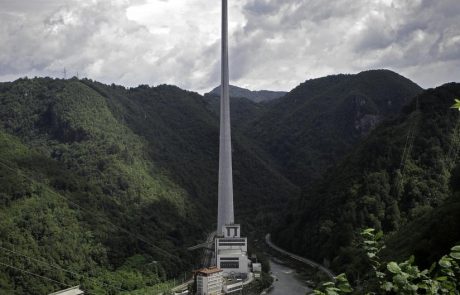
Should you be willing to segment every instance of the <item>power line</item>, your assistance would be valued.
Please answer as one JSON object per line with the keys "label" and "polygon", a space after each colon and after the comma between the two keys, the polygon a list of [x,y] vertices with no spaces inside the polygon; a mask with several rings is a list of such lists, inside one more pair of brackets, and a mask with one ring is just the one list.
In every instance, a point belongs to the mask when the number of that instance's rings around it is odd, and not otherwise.
{"label": "power line", "polygon": [[56,283],[57,283],[66,287],[72,287],[72,286],[62,282],[52,279],[48,277],[37,274],[20,268],[1,262],[0,261],[0,265],[1,265],[17,270],[28,274],[34,276],[39,277],[46,280]]}
{"label": "power line", "polygon": [[37,259],[24,254],[10,249],[5,248],[1,246],[0,245],[0,249],[1,249],[14,254],[25,257],[33,261],[35,261],[39,263],[45,264],[55,269],[65,272],[69,273],[75,276],[87,279],[95,283],[99,283],[106,286],[115,288],[121,291],[130,292],[127,290],[123,289],[123,288],[111,285],[92,278],[86,275],[82,274],[63,268],[60,266],[51,264],[42,260]]}
{"label": "power line", "polygon": [[413,147],[413,145],[415,138],[415,129],[417,125],[420,118],[419,115],[420,115],[419,111],[419,99],[417,96],[416,100],[415,113],[414,118],[410,125],[409,124],[409,129],[404,146],[400,164],[401,178],[398,185],[398,190],[403,188],[404,174],[405,174],[407,165],[406,164],[408,157],[409,157]]}
{"label": "power line", "polygon": [[[106,222],[112,226],[143,242],[148,245],[171,257],[175,257],[172,254],[155,245],[146,238],[138,234],[135,234],[130,231],[115,224],[106,218],[93,212],[79,205],[63,195],[57,193],[40,183],[39,184],[46,190],[50,193],[55,195],[65,200],[71,204],[79,209],[88,213],[91,215],[98,217]],[[33,183],[38,183],[34,179],[26,175],[17,169],[12,168],[0,160],[0,164],[10,170],[19,174]],[[124,214],[120,214],[124,216]]]}

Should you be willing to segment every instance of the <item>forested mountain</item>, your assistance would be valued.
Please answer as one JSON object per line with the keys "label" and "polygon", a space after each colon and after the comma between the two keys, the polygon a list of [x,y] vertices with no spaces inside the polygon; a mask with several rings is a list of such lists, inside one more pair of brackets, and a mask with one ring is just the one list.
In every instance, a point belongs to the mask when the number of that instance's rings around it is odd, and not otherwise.
{"label": "forested mountain", "polygon": [[398,113],[403,105],[411,98],[422,91],[419,86],[407,79],[393,72],[386,70],[365,71],[355,75],[336,75],[307,81],[301,84],[283,97],[268,103],[265,107],[265,111],[246,124],[243,130],[248,137],[253,138],[266,151],[271,155],[284,175],[299,186],[306,186],[314,179],[319,178],[326,169],[340,159],[354,144],[365,136],[382,120]]}
{"label": "forested mountain", "polygon": [[355,239],[360,229],[370,227],[381,229],[388,234],[388,248],[385,255],[398,258],[407,258],[414,252],[417,262],[426,265],[448,252],[451,247],[460,242],[460,211],[458,160],[460,144],[460,119],[458,110],[450,109],[453,99],[460,96],[460,84],[451,83],[437,88],[428,90],[413,99],[410,104],[403,108],[401,115],[382,124],[360,143],[338,164],[331,169],[319,180],[303,193],[302,198],[290,207],[289,213],[274,235],[279,244],[294,251],[311,257],[329,259],[336,270],[349,270],[355,276],[360,262]]}
{"label": "forested mountain", "polygon": [[[185,247],[201,242],[207,232],[214,230],[217,202],[218,140],[218,117],[208,110],[208,104],[202,96],[171,86],[141,86],[130,89],[115,85],[107,86],[90,80],[35,78],[0,84],[0,238],[1,254],[0,293],[44,294],[63,287],[57,283],[30,276],[6,265],[34,272],[68,285],[82,284],[91,291],[113,294],[123,290],[147,288],[167,276],[171,277],[184,270],[190,269],[199,259]],[[250,224],[266,222],[265,218],[283,206],[288,198],[297,194],[297,189],[267,164],[243,137],[236,135],[233,142],[234,156],[235,203],[238,220],[249,220]],[[50,265],[71,269],[71,273],[54,268]],[[254,207],[260,208],[263,214],[254,214]],[[96,278],[91,280],[74,273]]]}
{"label": "forested mountain", "polygon": [[[217,200],[219,100],[210,94],[204,96],[167,85],[152,87],[145,85],[133,88],[103,84],[87,79],[24,78],[0,84],[0,293],[44,294],[63,287],[58,283],[27,275],[7,265],[41,274],[67,285],[81,284],[90,291],[111,294],[126,290],[148,290],[159,281],[195,267],[200,256],[185,250],[189,246],[202,242],[206,234],[215,228]],[[268,102],[257,103],[245,97],[233,98],[231,102],[234,187],[236,220],[243,223],[245,232],[256,232],[260,235],[271,229],[278,244],[313,259],[325,258],[332,261],[334,268],[361,269],[354,238],[359,228],[371,226],[388,232],[388,254],[402,257],[413,251],[431,261],[460,238],[455,230],[460,224],[458,217],[460,182],[460,167],[455,170],[460,139],[459,113],[449,109],[454,96],[460,96],[459,84],[451,84],[423,92],[416,84],[393,72],[378,70],[352,75],[339,75],[306,81],[284,96]],[[458,177],[450,177],[453,168]]]}
{"label": "forested mountain", "polygon": [[[287,93],[283,91],[272,91],[266,90],[252,91],[248,89],[243,88],[232,85],[230,85],[229,90],[230,97],[235,98],[246,98],[256,103],[267,102],[284,96]],[[212,90],[206,94],[215,97],[220,97],[220,92],[221,90],[220,85]]]}
{"label": "forested mountain", "polygon": [[[231,124],[233,129],[238,131],[250,121],[261,114],[266,108],[266,105],[262,103],[257,103],[243,97],[232,97],[230,101],[231,115]],[[221,115],[220,114],[220,97],[212,95],[206,94],[204,97],[207,102],[209,110],[217,116]]]}

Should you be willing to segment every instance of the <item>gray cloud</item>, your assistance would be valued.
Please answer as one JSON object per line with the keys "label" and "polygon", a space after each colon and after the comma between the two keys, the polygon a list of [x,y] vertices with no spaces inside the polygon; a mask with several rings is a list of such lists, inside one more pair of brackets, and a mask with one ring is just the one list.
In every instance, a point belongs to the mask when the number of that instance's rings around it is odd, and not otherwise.
{"label": "gray cloud", "polygon": [[[277,89],[288,90],[307,79],[342,72],[349,73],[374,68],[387,68],[397,71],[425,87],[431,87],[450,81],[460,81],[460,2],[456,0],[431,1],[427,0],[346,0],[325,2],[321,0],[240,0],[231,2],[230,62],[232,83],[255,89]],[[220,2],[204,0],[60,0],[0,0],[0,80],[10,80],[21,76],[47,75],[61,77],[64,66],[70,75],[76,74],[109,83],[116,83],[132,86],[143,83],[153,84],[168,83],[192,90],[206,91],[219,83],[219,66]]]}

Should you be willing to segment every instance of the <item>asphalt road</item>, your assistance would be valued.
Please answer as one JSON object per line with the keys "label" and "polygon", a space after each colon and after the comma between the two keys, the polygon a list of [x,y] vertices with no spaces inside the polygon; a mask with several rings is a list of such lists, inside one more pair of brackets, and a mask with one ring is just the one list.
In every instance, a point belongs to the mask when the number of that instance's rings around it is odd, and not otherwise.
{"label": "asphalt road", "polygon": [[289,252],[279,247],[272,243],[270,238],[270,234],[266,234],[265,239],[266,242],[268,246],[269,246],[273,249],[283,254],[288,256],[293,259],[311,266],[317,268],[321,271],[328,275],[331,280],[335,280],[335,276],[333,272],[322,265],[314,261],[297,255]]}

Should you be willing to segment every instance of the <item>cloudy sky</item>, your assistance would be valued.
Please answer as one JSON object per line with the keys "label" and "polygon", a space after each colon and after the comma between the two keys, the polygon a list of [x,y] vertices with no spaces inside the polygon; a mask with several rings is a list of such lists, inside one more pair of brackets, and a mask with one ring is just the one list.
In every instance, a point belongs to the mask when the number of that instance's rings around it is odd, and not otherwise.
{"label": "cloudy sky", "polygon": [[[387,68],[398,72],[424,87],[433,87],[451,81],[460,81],[460,0],[230,0],[230,59],[231,83],[252,89],[288,90],[308,79],[338,73],[355,73],[366,69]],[[173,84],[189,90],[204,92],[219,84],[220,51],[220,0],[0,0],[0,81],[8,81],[25,76],[45,76],[62,77],[65,67],[68,76],[79,75],[104,82],[133,86],[140,84]]]}

